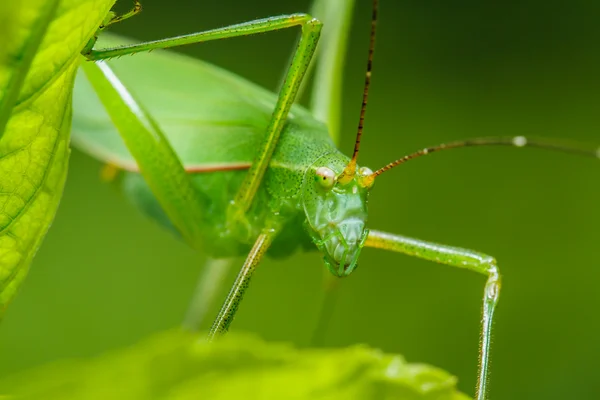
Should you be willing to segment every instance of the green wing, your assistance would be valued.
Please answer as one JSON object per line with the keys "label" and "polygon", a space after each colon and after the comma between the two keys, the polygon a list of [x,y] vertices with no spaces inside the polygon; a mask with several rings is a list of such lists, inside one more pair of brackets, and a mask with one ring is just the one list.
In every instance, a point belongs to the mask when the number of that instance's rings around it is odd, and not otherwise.
{"label": "green wing", "polygon": [[[142,103],[160,125],[187,169],[237,165],[241,163],[250,163],[271,116],[276,99],[274,94],[231,73],[203,61],[166,51],[158,51],[148,54],[142,54],[108,61],[124,84]],[[76,81],[74,97],[73,144],[96,158],[128,170],[136,170],[135,161],[126,148],[84,75],[80,72]],[[309,112],[296,105],[292,110],[290,118],[300,125],[312,126],[314,120]],[[106,47],[129,43],[125,39],[109,34],[103,34],[97,47]]]}

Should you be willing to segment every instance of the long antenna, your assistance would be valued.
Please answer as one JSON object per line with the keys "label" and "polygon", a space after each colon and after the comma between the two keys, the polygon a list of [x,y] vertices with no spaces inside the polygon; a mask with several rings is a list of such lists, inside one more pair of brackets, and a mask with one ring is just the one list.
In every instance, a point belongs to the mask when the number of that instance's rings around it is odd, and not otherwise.
{"label": "long antenna", "polygon": [[600,158],[600,147],[593,150],[583,148],[570,146],[544,139],[529,139],[523,136],[518,136],[514,137],[500,137],[478,138],[461,141],[452,142],[422,149],[416,152],[409,154],[386,165],[365,178],[367,184],[371,184],[377,176],[397,166],[413,159],[433,153],[442,150],[465,147],[488,146],[495,146],[534,147],[597,158]]}
{"label": "long antenna", "polygon": [[378,0],[373,0],[373,4],[371,22],[370,40],[369,51],[362,102],[354,150],[352,158],[338,179],[339,182],[344,183],[350,181],[354,176],[356,169],[357,159],[360,147],[361,137],[363,132],[364,122],[370,86],[371,82],[372,64],[374,51],[376,32],[378,8],[379,4]]}

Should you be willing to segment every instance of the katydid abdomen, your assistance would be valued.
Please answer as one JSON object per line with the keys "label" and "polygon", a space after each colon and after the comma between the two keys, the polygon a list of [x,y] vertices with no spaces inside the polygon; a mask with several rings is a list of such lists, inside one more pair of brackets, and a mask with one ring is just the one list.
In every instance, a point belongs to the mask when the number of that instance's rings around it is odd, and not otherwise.
{"label": "katydid abdomen", "polygon": [[[280,256],[289,255],[300,246],[304,249],[316,249],[304,227],[304,205],[302,188],[307,172],[318,159],[325,157],[341,172],[350,159],[338,151],[331,139],[324,124],[314,119],[308,111],[297,105],[293,106],[264,180],[247,215],[248,229],[228,230],[226,218],[227,207],[238,191],[249,166],[253,160],[263,137],[276,100],[275,95],[235,75],[207,63],[172,53],[155,53],[143,56],[109,61],[121,81],[148,109],[164,131],[183,164],[190,173],[204,211],[202,242],[196,245],[206,254],[215,257],[241,256],[246,254],[269,219],[276,215],[285,226],[269,250],[269,254]],[[123,177],[118,181],[127,197],[141,210],[164,226],[177,231],[137,170],[137,165],[83,73],[79,73],[74,96],[74,123],[73,141],[78,148],[111,165],[123,170]],[[191,80],[172,79],[168,71],[175,63]],[[101,39],[110,39],[108,45],[122,44],[124,41],[104,33]],[[185,106],[181,107],[182,97],[186,99]]]}

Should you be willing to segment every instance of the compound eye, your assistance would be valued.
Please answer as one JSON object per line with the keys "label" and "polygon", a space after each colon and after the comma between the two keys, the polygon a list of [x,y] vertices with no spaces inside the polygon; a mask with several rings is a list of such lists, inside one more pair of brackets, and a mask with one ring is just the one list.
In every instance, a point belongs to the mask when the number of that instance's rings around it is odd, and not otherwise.
{"label": "compound eye", "polygon": [[321,186],[326,189],[331,189],[334,185],[336,176],[333,170],[329,168],[325,167],[319,167],[316,171],[316,179]]}

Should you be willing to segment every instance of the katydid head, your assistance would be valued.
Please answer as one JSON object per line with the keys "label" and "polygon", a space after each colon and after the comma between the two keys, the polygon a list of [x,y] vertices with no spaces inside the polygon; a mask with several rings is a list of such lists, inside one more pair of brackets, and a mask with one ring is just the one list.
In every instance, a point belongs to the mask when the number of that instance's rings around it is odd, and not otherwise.
{"label": "katydid head", "polygon": [[378,0],[373,0],[373,5],[370,46],[360,118],[353,156],[348,162],[336,154],[329,154],[320,158],[308,170],[304,180],[303,201],[309,233],[317,246],[324,254],[324,261],[331,273],[339,277],[346,277],[356,269],[358,258],[368,236],[367,221],[367,205],[368,195],[374,181],[372,171],[366,167],[358,168],[357,161],[370,83],[378,5]]}
{"label": "katydid head", "polygon": [[360,146],[370,85],[378,9],[378,0],[373,0],[369,54],[365,78],[362,104],[353,155],[349,162],[338,155],[332,153],[321,157],[308,170],[304,179],[303,194],[303,202],[309,232],[318,248],[325,254],[324,261],[329,270],[338,277],[346,277],[356,269],[359,255],[367,240],[369,231],[366,227],[368,194],[378,176],[408,161],[443,150],[467,147],[494,146],[534,147],[600,158],[600,149],[589,149],[572,146],[549,140],[530,139],[522,136],[510,137],[485,137],[447,143],[422,149],[391,162],[374,172],[365,167],[359,168],[357,162]]}
{"label": "katydid head", "polygon": [[[324,262],[331,273],[339,277],[345,277],[356,269],[359,255],[368,235],[367,223],[367,206],[368,196],[371,185],[364,185],[364,179],[372,175],[372,171],[367,168],[359,168],[351,180],[344,175],[345,165],[339,154],[328,154],[318,159],[307,171],[303,185],[302,200],[307,222],[307,228],[315,244],[324,255]],[[343,176],[346,177],[343,181],[339,179]]]}

